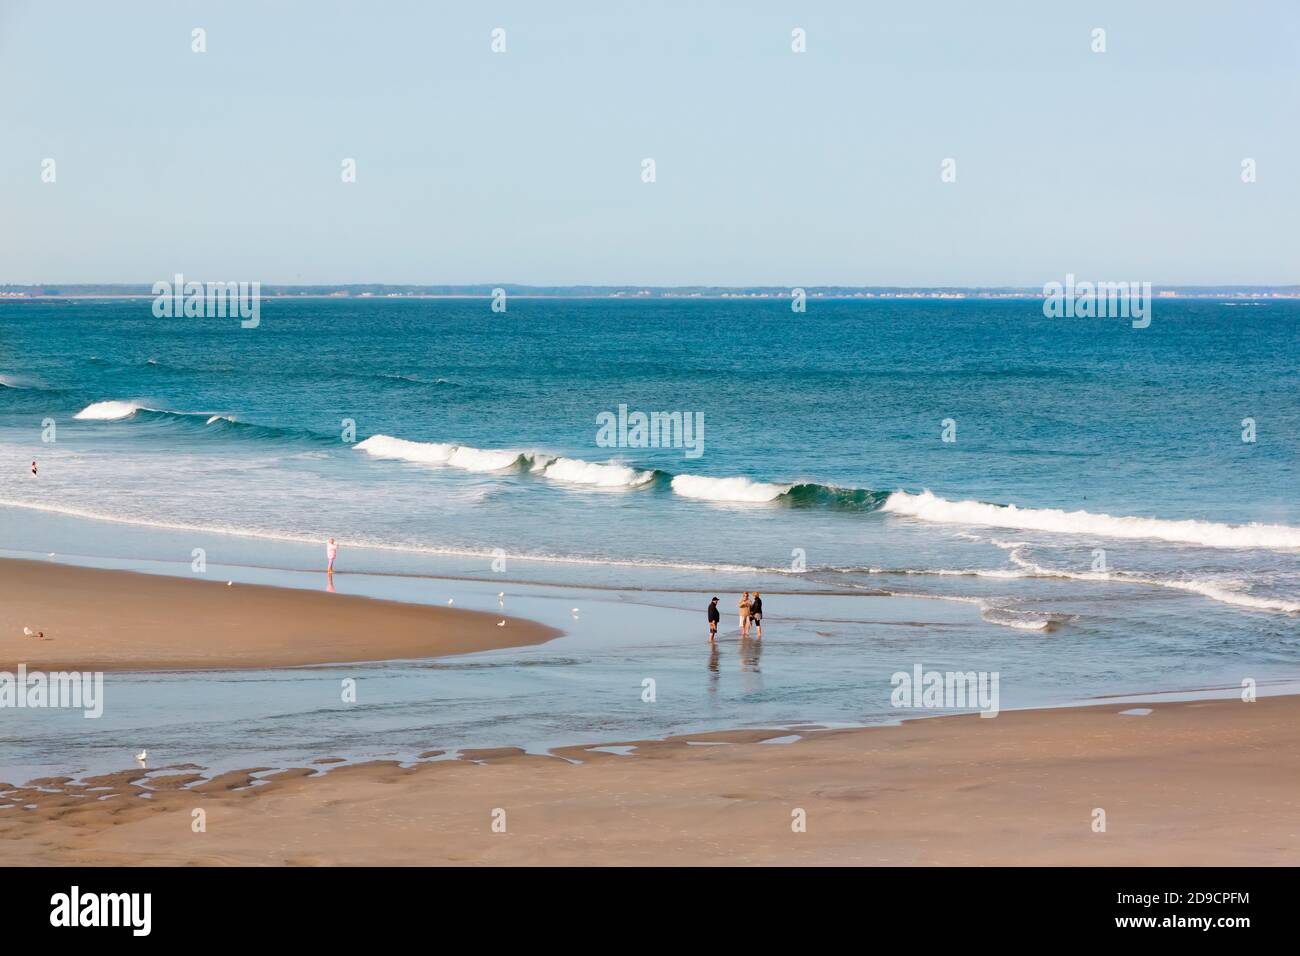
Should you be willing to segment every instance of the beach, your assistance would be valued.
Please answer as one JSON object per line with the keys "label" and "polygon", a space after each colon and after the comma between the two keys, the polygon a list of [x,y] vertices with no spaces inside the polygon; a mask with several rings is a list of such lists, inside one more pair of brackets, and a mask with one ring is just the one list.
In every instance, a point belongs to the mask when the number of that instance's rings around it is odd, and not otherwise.
{"label": "beach", "polygon": [[[522,620],[472,611],[395,602],[348,595],[193,579],[0,558],[0,670],[13,671],[22,662],[32,669],[98,671],[230,670],[429,657],[541,642],[559,633],[553,629]],[[45,640],[24,636],[23,627],[46,634]]]}
{"label": "beach", "polygon": [[[1300,756],[1293,744],[1300,698],[1286,698],[1157,704],[1147,716],[1124,715],[1122,705],[1005,713],[991,720],[968,716],[910,721],[895,727],[804,732],[794,743],[763,743],[789,736],[785,731],[723,732],[655,742],[631,742],[635,750],[610,753],[575,747],[538,757],[507,749],[465,752],[456,760],[427,759],[412,766],[378,762],[320,772],[326,764],[273,774],[254,786],[248,772],[207,779],[179,766],[145,780],[140,770],[73,783],[56,777],[0,794],[0,846],[9,865],[880,865],[1016,866],[1021,865],[1294,865],[1300,861]],[[204,832],[192,828],[198,809],[204,810]],[[1095,831],[1098,809],[1105,812],[1105,832]],[[807,830],[791,829],[801,809]]]}
{"label": "beach", "polygon": [[[1294,84],[1300,4],[1263,0],[1244,18],[1162,2],[1081,14],[1061,4],[796,7],[692,4],[493,4],[205,4],[191,16],[150,0],[136,18],[106,3],[0,7],[5,132],[0,271],[0,859],[12,869],[14,931],[95,928],[188,943],[197,929],[270,928],[301,945],[428,913],[434,890],[406,879],[407,867],[693,869],[740,867],[874,869],[817,902],[909,947],[938,933],[1080,940],[1089,932],[1242,930],[1287,922],[1269,870],[1300,865],[1300,266],[1295,235],[1300,125],[1277,122]],[[461,919],[542,896],[489,872],[437,900]],[[1099,148],[1029,131],[1053,116],[1087,116],[1114,139]]]}
{"label": "beach", "polygon": [[[689,733],[658,740],[599,740],[532,754],[513,746],[446,750],[439,739],[406,760],[351,759],[325,752],[299,766],[252,766],[217,772],[193,763],[162,762],[105,773],[5,781],[0,787],[0,844],[11,864],[165,865],[1030,865],[1283,865],[1300,863],[1300,756],[1293,744],[1300,696],[1257,699],[1119,703],[907,720],[892,726],[834,729],[818,725]],[[271,669],[377,657],[428,658],[554,639],[559,630],[511,616],[501,629],[490,614],[295,589],[196,581],[119,571],[7,560],[0,562],[5,657],[44,667]],[[17,619],[40,613],[53,641],[14,637]],[[204,830],[191,827],[201,808]]]}

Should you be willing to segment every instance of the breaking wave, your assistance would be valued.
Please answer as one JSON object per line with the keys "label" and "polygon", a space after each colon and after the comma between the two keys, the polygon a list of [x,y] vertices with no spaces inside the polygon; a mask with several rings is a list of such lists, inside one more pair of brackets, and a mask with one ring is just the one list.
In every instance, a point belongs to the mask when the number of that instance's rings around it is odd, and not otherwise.
{"label": "breaking wave", "polygon": [[691,475],[677,475],[670,480],[673,492],[684,497],[724,502],[740,502],[757,503],[773,501],[790,491],[794,486],[760,482],[742,477],[716,478]]}
{"label": "breaking wave", "polygon": [[[671,473],[617,461],[601,462],[518,449],[485,449],[459,443],[421,442],[377,433],[352,447],[376,458],[436,465],[483,473],[514,471],[530,473],[561,484],[599,488],[658,488],[687,499],[728,504],[817,508],[853,512],[881,512],[933,523],[1014,529],[1066,535],[1152,540],[1213,548],[1300,550],[1300,527],[1255,523],[1238,525],[1197,519],[1177,520],[1128,516],[949,499],[925,491],[914,493],[901,490],[890,492],[798,481],[774,482],[743,476],[721,477]],[[140,400],[106,400],[89,404],[73,416],[82,421],[120,421],[128,419],[167,421],[247,438],[282,438],[337,443],[337,436],[244,423],[231,415],[209,412],[185,412],[154,408]]]}
{"label": "breaking wave", "polygon": [[445,465],[475,472],[490,472],[532,465],[531,459],[522,452],[507,450],[484,450],[469,446],[446,443],[417,442],[380,434],[366,439],[356,444],[354,448],[377,458],[394,459],[418,463]]}
{"label": "breaking wave", "polygon": [[210,434],[223,434],[244,440],[334,442],[332,437],[305,430],[262,425],[240,421],[233,415],[208,412],[187,412],[155,408],[137,400],[112,400],[92,403],[73,415],[75,419],[87,421],[123,421],[128,420],[166,424]]}
{"label": "breaking wave", "polygon": [[1300,548],[1300,527],[1256,524],[1237,525],[1197,520],[1167,520],[1049,509],[1022,508],[1013,504],[1001,505],[968,500],[950,501],[925,490],[920,495],[896,490],[883,504],[882,511],[927,521],[1069,534],[1131,539],[1149,539],[1217,548],[1258,548],[1281,549]]}
{"label": "breaking wave", "polygon": [[151,409],[141,403],[133,401],[115,401],[111,400],[92,403],[75,414],[74,418],[80,420],[96,420],[100,421],[119,420],[133,416],[137,411],[160,411],[156,409]]}
{"label": "breaking wave", "polygon": [[600,463],[561,457],[548,460],[544,459],[534,464],[533,470],[548,479],[573,484],[607,488],[624,487],[636,487],[653,482],[659,473],[653,470],[641,470],[615,462]]}

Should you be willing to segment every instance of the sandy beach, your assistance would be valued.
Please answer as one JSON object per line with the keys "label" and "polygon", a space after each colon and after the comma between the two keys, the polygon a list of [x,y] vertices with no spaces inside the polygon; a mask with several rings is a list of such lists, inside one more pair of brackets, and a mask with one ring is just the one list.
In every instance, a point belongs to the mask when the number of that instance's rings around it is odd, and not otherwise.
{"label": "sandy beach", "polygon": [[[0,559],[0,670],[12,671],[22,662],[30,669],[122,671],[267,668],[317,664],[429,657],[540,643],[560,632],[527,620],[474,611],[401,603],[333,593],[160,576],[123,571],[83,568],[49,562]],[[24,635],[24,627],[45,633],[45,641]]]}
{"label": "sandy beach", "polygon": [[[1235,701],[1158,703],[1145,718],[1122,714],[1122,705],[930,719],[885,727],[807,733],[794,744],[763,744],[789,731],[741,731],[638,744],[630,756],[573,748],[540,757],[503,748],[405,767],[389,762],[283,771],[252,788],[250,773],[226,774],[210,780],[178,766],[146,780],[141,770],[73,783],[55,778],[0,794],[0,835],[9,864],[153,865],[773,865],[1295,865],[1300,859],[1300,757],[1294,745],[1300,699],[1274,696],[1251,704]],[[204,810],[206,832],[191,831],[195,808]],[[806,812],[806,832],[792,831],[793,813]],[[1106,832],[1093,831],[1096,809],[1106,810]]]}
{"label": "sandy beach", "polygon": [[[648,741],[600,740],[534,755],[512,747],[445,753],[436,739],[412,761],[351,762],[325,752],[299,766],[255,767],[223,772],[153,757],[148,766],[89,776],[13,779],[0,767],[0,845],[10,864],[491,865],[1018,865],[1280,865],[1300,863],[1300,753],[1294,745],[1300,697],[1272,697],[1249,703],[1232,700],[1122,704],[930,718],[871,728],[735,730]],[[319,662],[422,658],[546,641],[560,632],[516,617],[497,628],[497,615],[316,592],[6,560],[0,563],[0,603],[4,613],[1,662],[48,668],[142,670],[278,667]],[[49,642],[21,636],[27,620],[47,631]],[[194,831],[195,811],[201,809],[205,829]]]}
{"label": "sandy beach", "polygon": [[[1294,865],[1300,861],[1300,757],[1294,745],[1300,698],[1279,696],[1252,703],[1225,701],[1154,704],[1148,716],[1125,715],[1123,705],[938,718],[868,729],[801,731],[799,741],[772,744],[790,731],[743,731],[637,743],[625,755],[572,747],[544,757],[509,749],[463,752],[458,760],[439,760],[436,750],[410,768],[386,761],[327,769],[328,763],[266,775],[253,787],[255,769],[209,779],[192,767],[129,771],[75,782],[60,777],[0,789],[0,837],[9,864],[160,865],[710,865]],[[204,810],[206,832],[193,832],[196,809]],[[799,810],[805,813],[806,833],[791,828]],[[1105,832],[1095,832],[1096,810],[1105,811]]]}

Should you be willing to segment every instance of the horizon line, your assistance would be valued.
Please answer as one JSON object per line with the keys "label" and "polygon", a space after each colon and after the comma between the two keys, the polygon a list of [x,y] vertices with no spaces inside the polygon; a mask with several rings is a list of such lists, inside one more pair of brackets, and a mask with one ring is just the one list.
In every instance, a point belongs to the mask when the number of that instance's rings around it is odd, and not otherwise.
{"label": "horizon line", "polygon": [[[260,290],[358,292],[401,294],[438,293],[448,295],[491,295],[496,290],[550,294],[571,292],[641,295],[659,293],[756,293],[788,296],[797,289],[809,294],[844,293],[959,293],[1044,294],[1044,286],[1011,284],[967,285],[941,284],[925,285],[872,284],[866,285],[831,283],[808,284],[698,284],[580,283],[541,284],[502,282],[427,283],[386,282],[282,282],[259,280],[209,280],[194,280],[204,286],[216,281],[229,284],[257,282]],[[26,293],[49,297],[78,293],[84,295],[96,289],[125,294],[153,295],[154,285],[159,281],[170,283],[175,274],[166,279],[141,282],[0,282],[0,294]],[[1151,291],[1201,293],[1233,291],[1258,293],[1283,291],[1300,294],[1300,283],[1237,283],[1225,282],[1198,284],[1150,282]],[[1098,285],[1120,284],[1141,287],[1144,281],[1091,279],[1084,278],[1077,281]]]}

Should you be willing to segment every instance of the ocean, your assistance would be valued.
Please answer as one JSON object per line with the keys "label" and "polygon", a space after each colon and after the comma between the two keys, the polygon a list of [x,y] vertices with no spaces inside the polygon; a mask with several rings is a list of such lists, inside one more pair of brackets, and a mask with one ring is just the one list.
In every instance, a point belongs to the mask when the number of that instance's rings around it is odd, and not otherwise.
{"label": "ocean", "polygon": [[[546,747],[739,727],[862,724],[915,716],[890,706],[890,675],[916,665],[1001,672],[1003,709],[1202,688],[1279,685],[1300,676],[1300,301],[1156,299],[1149,328],[1112,318],[1046,319],[1039,301],[1023,299],[811,299],[801,315],[780,299],[510,299],[504,314],[482,299],[265,299],[257,329],[226,318],[155,318],[149,299],[0,302],[0,554],[190,575],[196,547],[221,578],[321,588],[325,539],[339,539],[338,590],[484,609],[500,607],[565,628],[567,636],[539,648],[356,668],[375,690],[346,712],[327,700],[337,667],[253,674],[111,675],[104,719],[26,711],[0,726],[0,771],[116,770],[134,745],[210,767],[284,766],[330,753],[356,758],[473,746]],[[734,609],[740,590],[765,591],[765,645],[736,639]],[[717,592],[727,613],[717,653],[704,641],[704,603]],[[637,413],[654,418],[663,447],[644,447]],[[645,677],[658,680],[658,700],[642,700]]]}

